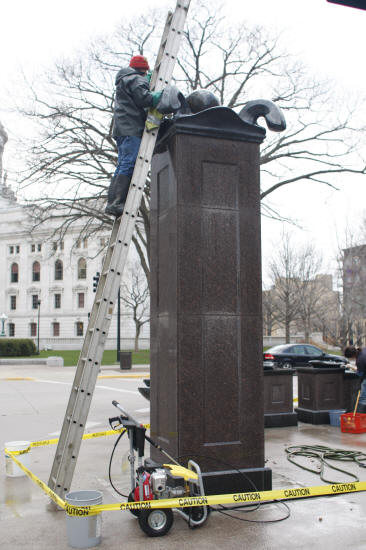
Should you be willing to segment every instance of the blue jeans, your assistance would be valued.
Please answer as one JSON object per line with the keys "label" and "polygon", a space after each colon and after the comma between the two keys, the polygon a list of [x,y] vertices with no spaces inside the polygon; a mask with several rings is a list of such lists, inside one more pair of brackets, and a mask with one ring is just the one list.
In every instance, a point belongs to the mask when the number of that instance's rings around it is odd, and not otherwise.
{"label": "blue jeans", "polygon": [[123,174],[127,176],[132,176],[135,164],[141,141],[141,137],[133,136],[126,136],[122,137],[115,137],[118,149],[118,160],[116,168],[114,175]]}

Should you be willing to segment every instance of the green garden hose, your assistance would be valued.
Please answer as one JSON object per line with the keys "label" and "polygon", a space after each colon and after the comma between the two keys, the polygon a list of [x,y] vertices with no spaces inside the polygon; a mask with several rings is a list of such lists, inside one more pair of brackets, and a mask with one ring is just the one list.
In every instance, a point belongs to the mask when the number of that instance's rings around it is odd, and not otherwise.
{"label": "green garden hose", "polygon": [[[342,473],[352,478],[356,481],[360,479],[354,474],[329,463],[328,460],[357,463],[361,467],[366,468],[366,454],[359,451],[352,451],[341,449],[333,449],[328,447],[316,445],[315,446],[303,445],[301,446],[291,446],[286,448],[285,451],[287,454],[287,459],[295,465],[310,472],[320,475],[321,480],[328,484],[339,483],[339,481],[335,481],[329,480],[324,477],[324,470],[325,466]],[[294,457],[305,457],[311,459],[319,460],[319,465],[317,469],[305,466],[296,461]]]}

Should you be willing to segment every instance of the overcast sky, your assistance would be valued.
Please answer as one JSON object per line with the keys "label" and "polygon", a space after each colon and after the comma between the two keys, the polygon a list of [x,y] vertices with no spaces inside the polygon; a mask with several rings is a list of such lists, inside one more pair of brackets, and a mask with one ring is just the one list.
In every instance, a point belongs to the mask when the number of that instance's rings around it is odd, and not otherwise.
{"label": "overcast sky", "polygon": [[[335,93],[348,91],[366,95],[365,61],[366,11],[329,4],[326,0],[241,0],[227,0],[222,3],[235,21],[241,20],[250,23],[258,23],[279,30],[284,29],[289,51],[300,55],[312,73],[333,78],[335,83]],[[84,46],[91,37],[111,31],[121,19],[146,12],[149,7],[174,7],[175,1],[167,2],[160,0],[140,0],[135,3],[124,0],[71,0],[50,4],[49,0],[5,0],[0,7],[0,80],[7,85],[20,66],[35,73],[39,68],[50,66],[57,57],[67,55]],[[341,184],[342,190],[337,193],[314,183],[311,192],[302,183],[296,184],[272,197],[281,211],[288,207],[288,213],[298,220],[302,227],[301,231],[293,230],[299,239],[314,239],[323,251],[327,262],[334,255],[337,245],[335,236],[337,232],[342,236],[345,222],[353,224],[362,216],[366,203],[365,178],[351,178],[347,176]],[[278,245],[281,226],[276,222],[263,221],[263,252],[266,259],[271,254],[271,250]],[[11,135],[18,132],[22,122],[18,120],[14,131],[14,118],[2,111],[0,106],[0,119]],[[12,150],[9,143],[5,162],[11,164],[15,161],[8,158]]]}

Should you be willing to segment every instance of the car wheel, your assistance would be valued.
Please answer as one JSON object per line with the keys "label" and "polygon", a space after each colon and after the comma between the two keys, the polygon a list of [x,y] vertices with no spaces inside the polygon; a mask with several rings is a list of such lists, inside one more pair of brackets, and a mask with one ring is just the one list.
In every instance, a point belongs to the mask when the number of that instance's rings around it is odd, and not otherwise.
{"label": "car wheel", "polygon": [[292,367],[292,366],[291,362],[287,361],[286,361],[282,364],[282,368],[287,369],[291,369]]}

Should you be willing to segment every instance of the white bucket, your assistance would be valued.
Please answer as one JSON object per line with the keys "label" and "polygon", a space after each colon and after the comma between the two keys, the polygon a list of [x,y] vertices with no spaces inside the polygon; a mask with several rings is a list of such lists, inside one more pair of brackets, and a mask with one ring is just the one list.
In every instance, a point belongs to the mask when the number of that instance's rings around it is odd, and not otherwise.
{"label": "white bucket", "polygon": [[[74,548],[89,548],[98,546],[101,542],[102,516],[100,512],[99,514],[90,516],[66,516],[68,545]],[[65,495],[65,499],[67,503],[76,506],[89,506],[102,504],[103,495],[100,491],[92,490],[82,490],[80,491],[70,492]]]}
{"label": "white bucket", "polygon": [[14,441],[5,443],[5,460],[6,476],[11,477],[20,477],[26,475],[24,471],[15,463],[6,451],[14,453],[15,458],[21,462],[26,468],[30,469],[31,459],[30,454],[31,446],[30,448],[31,442],[27,441]]}

